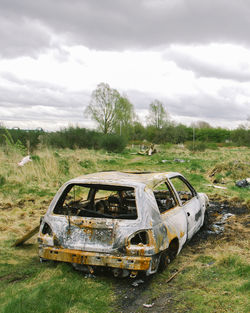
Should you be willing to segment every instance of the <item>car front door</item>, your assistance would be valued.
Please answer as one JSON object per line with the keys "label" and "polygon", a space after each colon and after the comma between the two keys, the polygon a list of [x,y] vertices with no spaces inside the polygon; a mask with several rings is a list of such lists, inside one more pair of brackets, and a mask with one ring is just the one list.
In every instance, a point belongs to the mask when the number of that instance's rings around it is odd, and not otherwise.
{"label": "car front door", "polygon": [[186,215],[187,223],[187,238],[189,239],[197,232],[201,225],[202,221],[202,213],[199,200],[197,196],[197,194],[193,187],[181,176],[177,176],[172,178],[171,177],[170,181],[176,191],[177,194],[179,198],[180,204],[182,207]]}

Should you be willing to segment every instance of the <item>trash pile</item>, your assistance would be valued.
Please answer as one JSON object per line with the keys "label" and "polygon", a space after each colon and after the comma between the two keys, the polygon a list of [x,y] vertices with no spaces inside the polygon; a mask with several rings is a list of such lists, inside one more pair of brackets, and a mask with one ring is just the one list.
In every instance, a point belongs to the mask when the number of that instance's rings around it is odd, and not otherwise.
{"label": "trash pile", "polygon": [[138,153],[141,155],[146,155],[151,156],[153,154],[157,153],[157,151],[154,145],[155,144],[151,144],[148,146],[144,146],[146,145],[141,146],[140,151]]}
{"label": "trash pile", "polygon": [[250,178],[245,178],[247,179],[244,179],[236,181],[235,185],[238,187],[242,188],[246,188],[248,187],[249,189],[250,185]]}

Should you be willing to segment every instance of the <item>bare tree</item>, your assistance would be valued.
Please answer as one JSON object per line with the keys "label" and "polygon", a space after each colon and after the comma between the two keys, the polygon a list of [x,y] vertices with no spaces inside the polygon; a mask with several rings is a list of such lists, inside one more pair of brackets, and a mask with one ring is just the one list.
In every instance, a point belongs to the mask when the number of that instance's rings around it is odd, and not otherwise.
{"label": "bare tree", "polygon": [[119,92],[115,89],[110,88],[110,86],[106,83],[100,83],[97,87],[92,93],[90,102],[85,111],[86,114],[90,115],[91,118],[98,124],[98,128],[105,134],[112,132],[115,126],[116,110],[118,104],[120,100],[120,96]]}
{"label": "bare tree", "polygon": [[92,93],[91,100],[85,111],[98,125],[99,130],[105,134],[114,132],[119,133],[124,133],[133,119],[134,115],[133,105],[130,102],[126,96],[121,96],[117,90],[111,88],[108,84],[104,83],[100,83],[97,87]]}
{"label": "bare tree", "polygon": [[154,126],[157,128],[162,128],[164,124],[168,121],[168,114],[165,107],[162,102],[158,101],[160,100],[155,99],[154,101],[150,103],[148,119],[149,124]]}
{"label": "bare tree", "polygon": [[212,127],[208,122],[200,120],[200,121],[193,122],[191,123],[191,127],[200,129],[205,128],[212,128]]}

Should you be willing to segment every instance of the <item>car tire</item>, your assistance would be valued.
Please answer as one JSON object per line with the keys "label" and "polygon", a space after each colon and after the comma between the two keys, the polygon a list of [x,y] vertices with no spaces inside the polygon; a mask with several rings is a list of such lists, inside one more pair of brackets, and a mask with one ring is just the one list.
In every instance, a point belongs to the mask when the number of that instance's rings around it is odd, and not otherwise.
{"label": "car tire", "polygon": [[207,228],[209,224],[209,217],[208,212],[206,209],[204,216],[203,225],[202,223],[202,228]]}
{"label": "car tire", "polygon": [[166,268],[171,261],[169,250],[166,250],[161,253],[159,264],[158,267],[158,271],[161,272],[166,269]]}

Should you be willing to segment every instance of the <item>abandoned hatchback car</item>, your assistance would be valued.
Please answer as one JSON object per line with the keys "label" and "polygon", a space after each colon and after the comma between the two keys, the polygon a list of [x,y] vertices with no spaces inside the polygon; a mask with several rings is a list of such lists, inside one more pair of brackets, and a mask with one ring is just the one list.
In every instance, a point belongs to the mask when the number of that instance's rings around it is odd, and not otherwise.
{"label": "abandoned hatchback car", "polygon": [[42,220],[38,237],[39,247],[39,255],[42,260],[52,260],[72,263],[78,269],[93,272],[96,267],[106,267],[111,268],[115,276],[128,276],[135,277],[139,271],[145,271],[147,275],[155,273],[159,267],[164,267],[175,256],[179,253],[185,242],[191,238],[200,228],[203,224],[208,203],[208,197],[202,193],[197,193],[194,189],[181,174],[172,172],[158,173],[130,173],[114,172],[102,172],[86,175],[70,180],[62,186],[52,201],[46,214]]}

